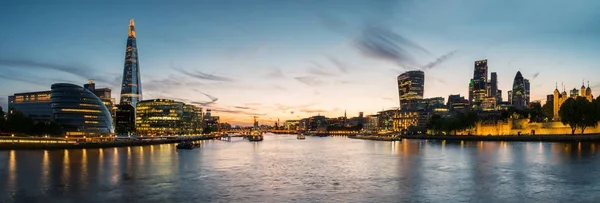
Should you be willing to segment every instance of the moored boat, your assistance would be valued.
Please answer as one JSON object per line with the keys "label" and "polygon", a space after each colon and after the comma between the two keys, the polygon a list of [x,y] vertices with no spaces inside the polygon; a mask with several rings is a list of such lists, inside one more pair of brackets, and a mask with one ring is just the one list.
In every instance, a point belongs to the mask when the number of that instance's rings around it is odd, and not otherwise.
{"label": "moored boat", "polygon": [[178,149],[192,149],[196,146],[194,144],[188,141],[184,141],[180,143],[175,147]]}
{"label": "moored boat", "polygon": [[301,133],[297,135],[297,139],[302,140],[306,139],[305,138],[305,135]]}

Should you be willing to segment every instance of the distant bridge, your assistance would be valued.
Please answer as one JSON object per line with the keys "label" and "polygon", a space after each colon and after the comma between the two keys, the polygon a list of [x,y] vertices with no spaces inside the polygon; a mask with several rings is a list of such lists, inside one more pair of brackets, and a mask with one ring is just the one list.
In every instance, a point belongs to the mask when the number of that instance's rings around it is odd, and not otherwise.
{"label": "distant bridge", "polygon": [[[229,130],[223,130],[219,131],[220,133],[237,134],[248,134],[253,130],[249,129],[233,129]],[[296,130],[260,130],[263,132],[277,134],[296,134],[299,132]]]}

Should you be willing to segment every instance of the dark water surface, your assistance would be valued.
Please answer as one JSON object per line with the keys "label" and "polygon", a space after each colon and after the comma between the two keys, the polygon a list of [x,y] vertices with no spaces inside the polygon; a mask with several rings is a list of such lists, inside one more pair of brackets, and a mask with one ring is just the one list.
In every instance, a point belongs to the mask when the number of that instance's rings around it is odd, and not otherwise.
{"label": "dark water surface", "polygon": [[76,150],[32,151],[0,151],[0,202],[230,202],[545,202],[600,202],[600,159],[597,155],[600,145],[584,143],[494,142],[465,142],[405,140],[401,142],[382,142],[333,137],[324,138],[308,137],[304,140],[296,140],[296,136],[284,135],[267,135],[264,142],[254,143],[239,139],[229,142],[212,140],[203,142],[202,147],[194,150],[176,150],[173,144],[136,147]]}

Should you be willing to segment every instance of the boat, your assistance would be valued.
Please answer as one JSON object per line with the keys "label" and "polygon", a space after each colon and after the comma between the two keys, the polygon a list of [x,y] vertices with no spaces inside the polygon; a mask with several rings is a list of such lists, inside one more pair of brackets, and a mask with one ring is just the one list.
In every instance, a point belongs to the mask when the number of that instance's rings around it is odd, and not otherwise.
{"label": "boat", "polygon": [[175,147],[178,149],[192,149],[196,146],[194,144],[188,141],[184,141],[180,143]]}
{"label": "boat", "polygon": [[258,127],[258,122],[256,120],[256,116],[254,116],[254,127],[250,134],[250,135],[247,136],[247,139],[252,142],[261,141],[263,141],[264,137],[263,138],[263,133]]}
{"label": "boat", "polygon": [[297,135],[297,139],[302,140],[306,139],[305,138],[305,135],[301,133]]}

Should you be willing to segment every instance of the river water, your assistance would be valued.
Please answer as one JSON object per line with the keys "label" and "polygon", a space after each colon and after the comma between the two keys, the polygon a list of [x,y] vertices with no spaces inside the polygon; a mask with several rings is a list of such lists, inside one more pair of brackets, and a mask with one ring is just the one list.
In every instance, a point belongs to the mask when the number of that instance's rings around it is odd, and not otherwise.
{"label": "river water", "polygon": [[308,137],[304,140],[298,140],[293,135],[266,135],[264,142],[254,143],[235,138],[230,142],[214,140],[202,142],[201,148],[190,150],[176,150],[174,144],[134,147],[75,150],[0,151],[0,202],[243,202],[545,202],[600,202],[600,144],[578,143],[503,142],[478,142],[407,140],[400,142],[386,142],[350,139],[343,137]]}

